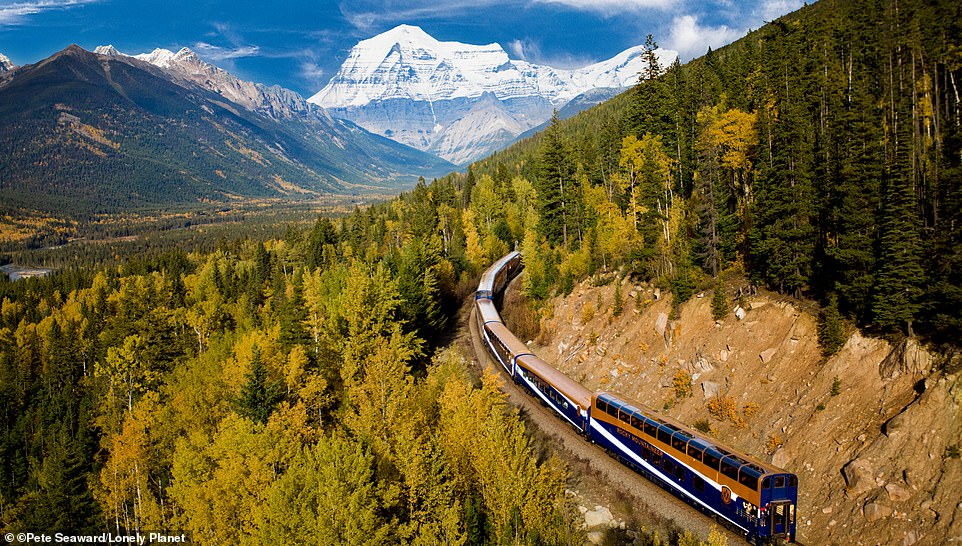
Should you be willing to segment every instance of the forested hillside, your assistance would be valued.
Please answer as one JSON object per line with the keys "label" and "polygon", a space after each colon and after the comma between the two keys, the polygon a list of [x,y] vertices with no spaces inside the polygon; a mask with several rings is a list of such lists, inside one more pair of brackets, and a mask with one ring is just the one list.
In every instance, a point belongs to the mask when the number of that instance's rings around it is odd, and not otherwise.
{"label": "forested hillside", "polygon": [[626,262],[633,273],[671,286],[678,301],[686,299],[694,287],[711,286],[711,278],[724,270],[745,271],[755,282],[790,295],[807,296],[837,307],[860,325],[882,332],[921,333],[940,342],[956,342],[962,329],[962,185],[959,83],[962,61],[962,6],[946,1],[823,1],[777,20],[729,46],[682,66],[661,67],[665,75],[473,166],[472,181],[489,174],[510,198],[509,182],[519,176],[536,188],[539,227],[524,240],[531,272],[556,269],[563,278]]}
{"label": "forested hillside", "polygon": [[5,531],[77,531],[185,529],[201,543],[477,544],[490,542],[579,543],[581,534],[565,494],[566,469],[558,461],[537,458],[516,412],[508,410],[494,375],[475,386],[460,353],[435,350],[473,281],[444,235],[450,229],[436,210],[455,211],[460,199],[452,186],[434,185],[434,200],[422,184],[412,197],[335,222],[320,219],[313,229],[263,243],[246,240],[228,244],[211,253],[176,253],[130,261],[122,268],[0,284],[0,431],[0,520]]}
{"label": "forested hillside", "polygon": [[203,87],[130,57],[100,55],[72,46],[36,64],[23,67],[0,81],[0,210],[8,214],[23,209],[70,217],[102,213],[196,208],[255,199],[311,200],[332,194],[347,195],[382,192],[411,187],[420,175],[446,174],[453,166],[445,161],[366,132],[352,124],[312,112],[279,120],[241,106]]}

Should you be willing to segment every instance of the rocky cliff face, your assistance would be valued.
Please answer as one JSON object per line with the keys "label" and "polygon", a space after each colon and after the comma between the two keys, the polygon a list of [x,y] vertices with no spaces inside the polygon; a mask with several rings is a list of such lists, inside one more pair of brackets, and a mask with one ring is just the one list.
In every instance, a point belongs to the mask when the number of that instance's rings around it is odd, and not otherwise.
{"label": "rocky cliff face", "polygon": [[[590,388],[617,391],[691,425],[709,426],[721,441],[800,475],[799,541],[806,544],[946,544],[962,540],[962,463],[958,449],[962,438],[962,355],[936,356],[911,339],[895,345],[854,332],[837,355],[824,359],[817,344],[815,318],[797,303],[765,293],[745,298],[740,306],[718,323],[711,318],[710,293],[697,296],[681,307],[681,319],[669,322],[670,298],[647,285],[623,285],[624,313],[613,315],[614,286],[579,286],[570,297],[556,300],[543,321],[535,352]],[[691,394],[678,397],[680,379],[690,378]]]}
{"label": "rocky cliff face", "polygon": [[[462,164],[489,154],[523,132],[539,125],[549,119],[553,110],[592,89],[607,88],[623,89],[634,85],[648,66],[642,47],[632,48],[609,60],[575,70],[564,70],[511,59],[499,44],[477,45],[438,41],[417,27],[402,25],[385,33],[363,41],[353,48],[338,72],[327,86],[308,100],[329,110],[333,115],[350,120],[371,131]],[[659,61],[664,67],[675,58],[675,52],[658,50]]]}

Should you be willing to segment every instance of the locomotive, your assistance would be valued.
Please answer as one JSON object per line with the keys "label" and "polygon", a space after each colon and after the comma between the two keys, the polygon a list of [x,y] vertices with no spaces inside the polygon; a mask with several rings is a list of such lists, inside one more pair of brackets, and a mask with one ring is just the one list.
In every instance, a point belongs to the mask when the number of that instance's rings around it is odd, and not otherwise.
{"label": "locomotive", "polygon": [[798,481],[796,475],[725,446],[642,404],[612,393],[591,391],[559,371],[536,355],[505,326],[495,304],[495,299],[522,268],[521,253],[514,251],[499,259],[484,272],[475,295],[475,311],[479,332],[488,351],[512,379],[588,440],[601,446],[629,467],[701,511],[712,515],[743,534],[749,542],[759,545],[795,541]]}

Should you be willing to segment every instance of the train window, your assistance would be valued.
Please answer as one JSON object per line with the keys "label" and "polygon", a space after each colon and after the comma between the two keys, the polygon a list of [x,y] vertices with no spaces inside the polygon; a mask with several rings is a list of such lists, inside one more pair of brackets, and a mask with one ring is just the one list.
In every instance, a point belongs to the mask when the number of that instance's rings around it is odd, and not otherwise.
{"label": "train window", "polygon": [[662,465],[666,472],[670,474],[673,472],[673,466],[674,466],[671,460],[666,457],[663,461],[663,465]]}
{"label": "train window", "polygon": [[631,418],[631,423],[630,421],[631,426],[637,429],[641,430],[643,427],[643,423],[642,419],[635,415],[631,415],[630,420]]}
{"label": "train window", "polygon": [[666,444],[670,445],[671,439],[671,432],[665,428],[659,427],[657,436],[658,440]]}
{"label": "train window", "polygon": [[689,444],[687,454],[700,462],[702,460],[703,452],[700,448],[690,445]]}
{"label": "train window", "polygon": [[736,481],[738,480],[738,467],[731,464],[726,460],[721,461],[720,470],[722,474]]}
{"label": "train window", "polygon": [[797,487],[797,480],[796,476],[792,475],[790,475],[789,477],[788,475],[787,485],[790,487]]}
{"label": "train window", "polygon": [[596,406],[599,411],[607,413],[608,404],[604,401],[601,399],[597,399],[596,402]]}
{"label": "train window", "polygon": [[783,488],[785,485],[785,477],[783,476],[776,476],[774,480],[774,487],[777,488]]}
{"label": "train window", "polygon": [[650,460],[651,458],[651,452],[649,448],[645,446],[642,446],[642,458],[646,460]]}
{"label": "train window", "polygon": [[687,438],[680,437],[676,434],[672,439],[671,444],[673,448],[682,453],[686,453]]}
{"label": "train window", "polygon": [[766,489],[770,489],[771,487],[771,478],[769,477],[765,477],[767,478],[764,478],[762,483],[762,487]]}
{"label": "train window", "polygon": [[699,492],[704,492],[705,488],[705,483],[703,479],[699,477],[695,476],[693,479],[693,485],[695,490]]}
{"label": "train window", "polygon": [[749,488],[749,489],[756,490],[758,489],[758,477],[746,472],[742,471],[739,477],[739,482]]}
{"label": "train window", "polygon": [[652,422],[646,420],[644,424],[644,432],[649,436],[653,438],[657,438],[657,429],[656,425]]}
{"label": "train window", "polygon": [[719,466],[719,458],[711,453],[705,451],[703,459],[704,464],[716,471],[718,470]]}
{"label": "train window", "polygon": [[674,474],[677,480],[682,480],[684,479],[685,471],[684,467],[683,467],[679,465],[675,467]]}

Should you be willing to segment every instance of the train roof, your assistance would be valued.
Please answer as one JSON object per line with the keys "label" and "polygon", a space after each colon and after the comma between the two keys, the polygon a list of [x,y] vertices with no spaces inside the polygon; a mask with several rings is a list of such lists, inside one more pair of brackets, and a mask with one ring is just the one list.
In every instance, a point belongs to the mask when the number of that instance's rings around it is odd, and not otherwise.
{"label": "train roof", "polygon": [[512,333],[503,323],[498,322],[486,324],[492,335],[497,337],[513,356],[528,354],[533,354],[531,350]]}
{"label": "train roof", "polygon": [[590,407],[592,394],[589,390],[552,366],[536,355],[532,354],[529,356],[523,356],[518,359],[530,370],[537,375],[550,384],[567,397],[584,408]]}
{"label": "train roof", "polygon": [[521,253],[517,251],[512,251],[507,254],[495,262],[482,274],[478,290],[493,290],[494,281],[496,273],[507,263]]}
{"label": "train roof", "polygon": [[477,300],[476,299],[478,312],[480,313],[483,324],[494,322],[502,323],[503,322],[492,300],[488,299],[481,299]]}
{"label": "train roof", "polygon": [[670,417],[664,415],[643,404],[634,401],[626,397],[607,392],[600,391],[593,393],[592,398],[601,398],[607,402],[614,400],[621,406],[629,406],[637,410],[647,418],[679,430],[691,438],[688,442],[696,445],[704,451],[711,450],[717,453],[718,457],[738,462],[740,467],[748,465],[759,477],[770,474],[792,474],[787,471],[770,464],[702,435],[688,426]]}

